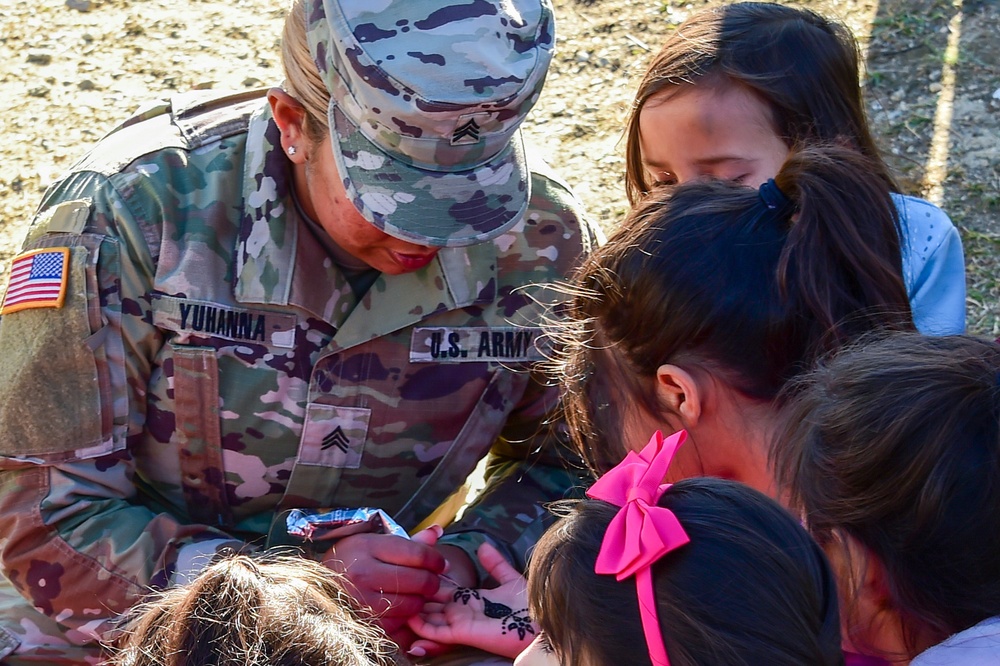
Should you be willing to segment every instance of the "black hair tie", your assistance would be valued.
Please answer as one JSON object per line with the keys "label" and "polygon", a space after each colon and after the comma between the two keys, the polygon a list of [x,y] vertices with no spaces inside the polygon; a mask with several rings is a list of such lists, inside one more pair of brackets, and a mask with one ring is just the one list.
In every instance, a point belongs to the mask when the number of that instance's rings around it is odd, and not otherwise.
{"label": "black hair tie", "polygon": [[793,204],[777,185],[773,178],[768,180],[759,187],[759,197],[768,209],[783,217],[789,216],[793,211]]}

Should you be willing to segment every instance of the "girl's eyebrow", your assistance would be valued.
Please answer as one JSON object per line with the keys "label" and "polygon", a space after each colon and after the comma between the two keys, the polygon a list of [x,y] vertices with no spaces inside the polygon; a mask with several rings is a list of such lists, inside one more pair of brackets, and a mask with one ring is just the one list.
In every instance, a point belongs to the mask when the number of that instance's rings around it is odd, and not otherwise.
{"label": "girl's eyebrow", "polygon": [[[694,163],[699,166],[710,166],[722,163],[729,162],[750,163],[758,160],[753,157],[749,157],[730,155],[719,155],[717,156],[710,156],[698,160]],[[643,166],[649,169],[653,169],[669,171],[670,167],[665,163],[648,160],[642,160]]]}
{"label": "girl's eyebrow", "polygon": [[712,156],[700,159],[694,163],[700,166],[708,166],[728,162],[748,163],[758,161],[755,159],[757,158],[731,155],[721,155],[717,156]]}
{"label": "girl's eyebrow", "polygon": [[650,171],[659,171],[670,172],[671,170],[668,164],[662,162],[642,160],[642,164],[644,168]]}

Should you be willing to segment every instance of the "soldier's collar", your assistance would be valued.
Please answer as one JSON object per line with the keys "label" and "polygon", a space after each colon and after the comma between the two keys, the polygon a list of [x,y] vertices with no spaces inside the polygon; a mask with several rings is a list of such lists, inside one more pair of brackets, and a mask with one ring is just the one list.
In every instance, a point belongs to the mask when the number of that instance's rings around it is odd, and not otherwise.
{"label": "soldier's collar", "polygon": [[288,304],[295,261],[298,225],[289,223],[289,214],[293,208],[289,196],[292,186],[291,172],[280,145],[280,131],[273,119],[269,105],[265,102],[250,118],[245,148],[242,211],[235,258],[234,296],[242,302]]}

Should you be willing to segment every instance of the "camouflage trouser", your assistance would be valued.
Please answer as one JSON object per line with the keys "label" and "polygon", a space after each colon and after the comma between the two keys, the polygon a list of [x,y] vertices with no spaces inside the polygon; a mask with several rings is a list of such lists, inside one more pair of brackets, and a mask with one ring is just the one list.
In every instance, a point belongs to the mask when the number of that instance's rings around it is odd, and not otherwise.
{"label": "camouflage trouser", "polygon": [[[32,607],[13,587],[6,578],[0,577],[0,662],[5,666],[15,666],[44,664],[56,666],[93,666],[101,662],[100,649],[92,643],[87,647],[72,644],[68,638],[66,629]],[[81,642],[88,640],[81,636]]]}

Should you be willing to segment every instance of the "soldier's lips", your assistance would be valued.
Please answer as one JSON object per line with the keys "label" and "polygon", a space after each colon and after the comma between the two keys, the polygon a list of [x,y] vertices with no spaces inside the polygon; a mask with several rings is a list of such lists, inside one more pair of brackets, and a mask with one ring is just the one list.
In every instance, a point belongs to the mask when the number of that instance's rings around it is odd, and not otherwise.
{"label": "soldier's lips", "polygon": [[417,270],[424,267],[432,261],[439,250],[435,249],[429,252],[417,254],[411,254],[394,251],[390,251],[390,253],[396,263],[407,272]]}

